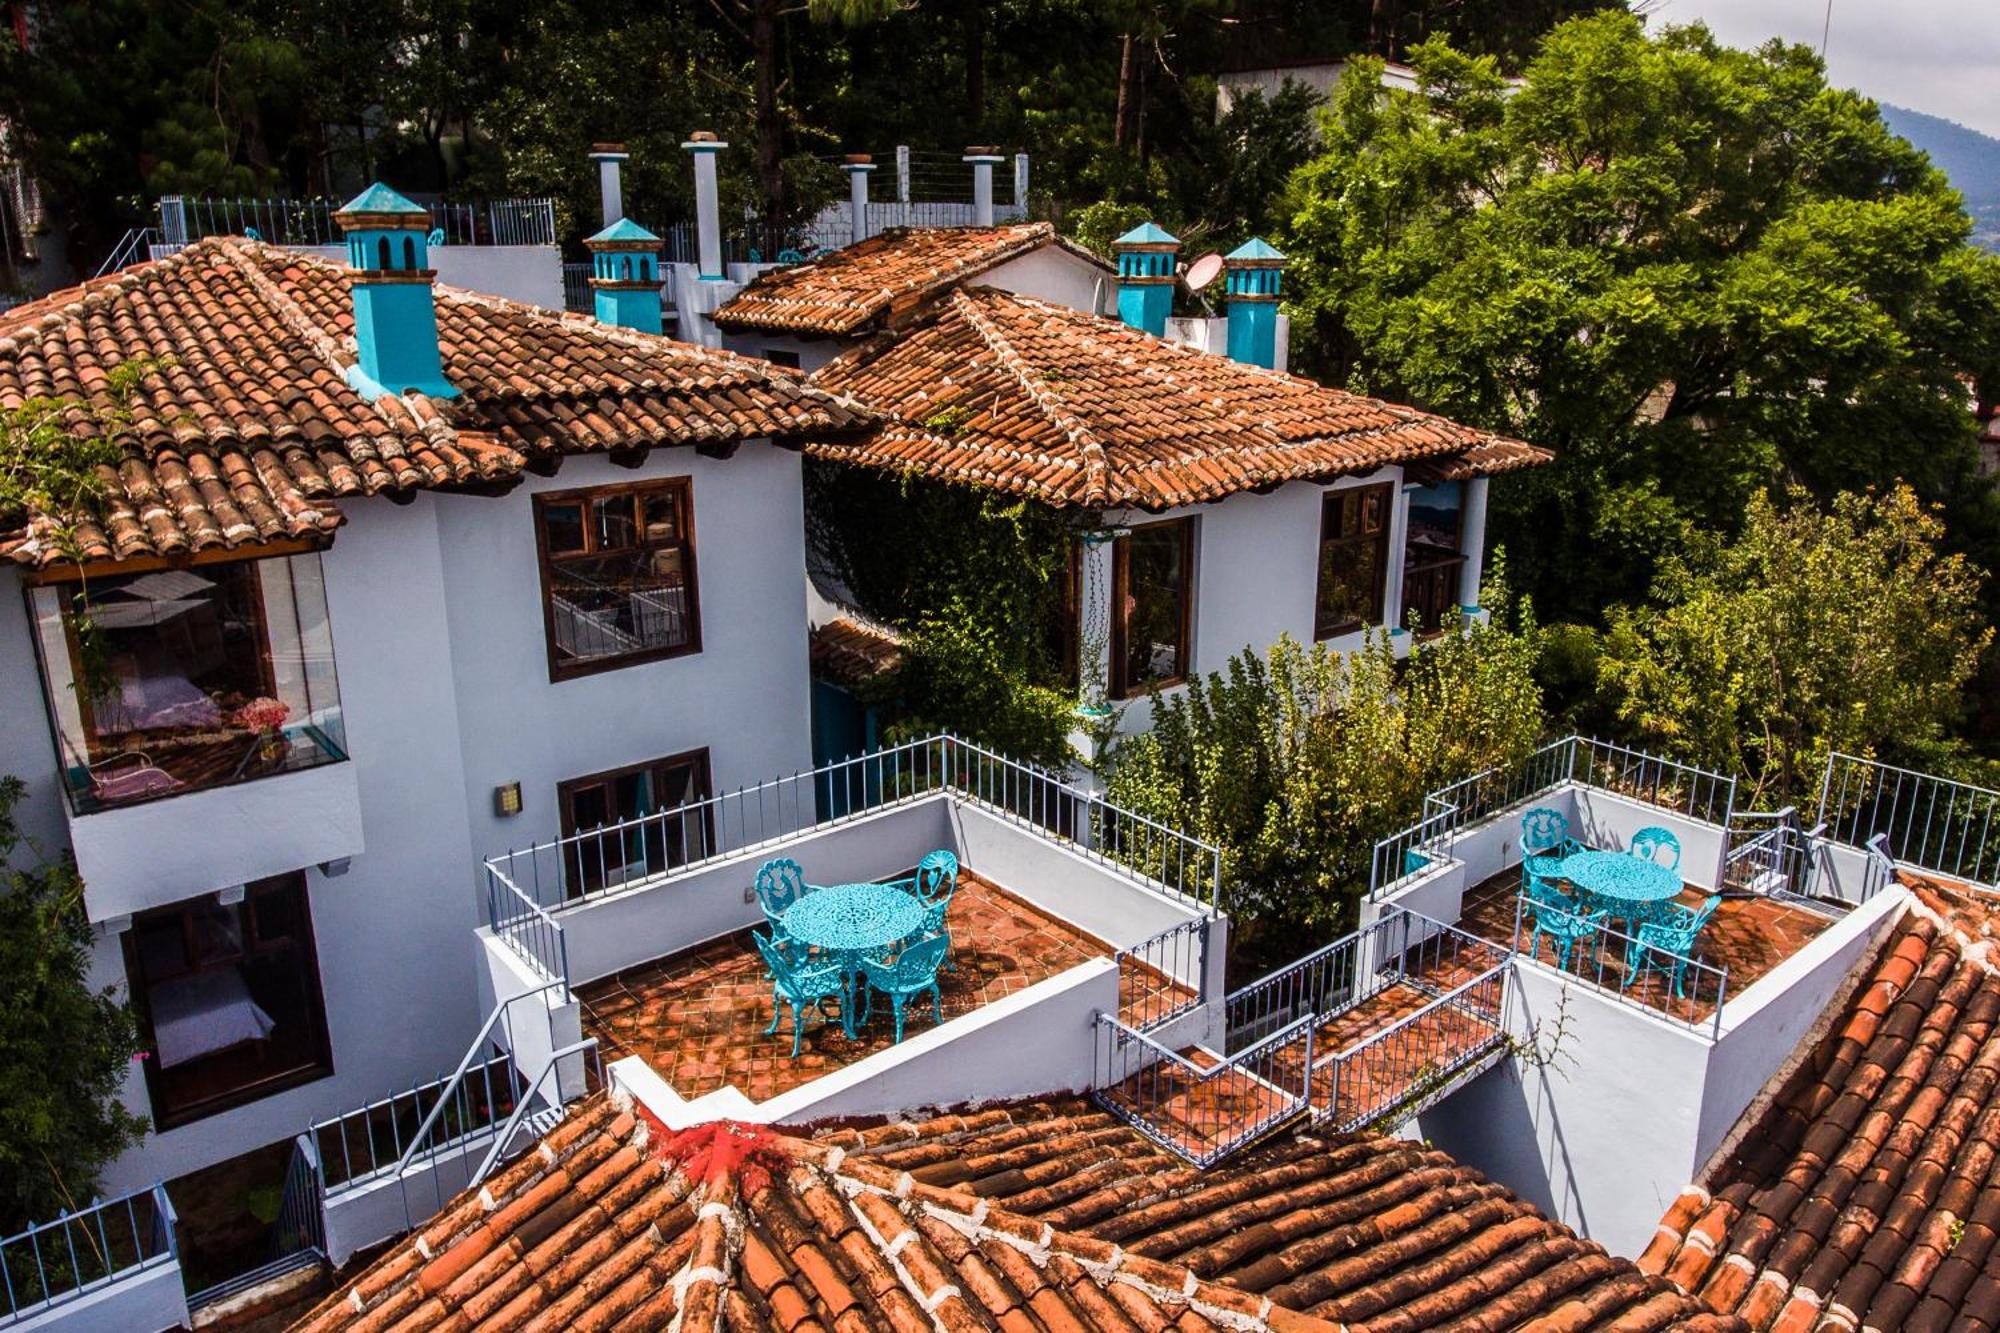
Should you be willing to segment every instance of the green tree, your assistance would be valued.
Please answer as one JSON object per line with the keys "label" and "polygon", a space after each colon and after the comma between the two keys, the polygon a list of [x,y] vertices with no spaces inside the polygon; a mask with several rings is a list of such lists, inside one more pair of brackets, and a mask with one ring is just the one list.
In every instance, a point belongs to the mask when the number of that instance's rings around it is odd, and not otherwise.
{"label": "green tree", "polygon": [[1943,525],[1907,486],[1882,495],[1843,493],[1824,509],[1796,490],[1782,507],[1762,492],[1750,504],[1743,532],[1734,542],[1704,537],[1687,555],[1666,561],[1651,604],[1614,610],[1600,657],[1601,680],[1611,706],[1645,743],[1697,764],[1748,777],[1758,809],[1808,800],[1830,750],[1948,770],[1958,756],[1950,738],[1963,706],[1963,693],[1994,633],[1980,612],[1981,574],[1961,555],[1943,554]]}
{"label": "green tree", "polygon": [[1720,47],[1700,25],[1649,35],[1627,14],[1567,21],[1547,36],[1516,89],[1495,62],[1429,39],[1409,53],[1423,84],[1417,93],[1384,91],[1367,61],[1354,66],[1324,120],[1324,152],[1294,177],[1288,249],[1301,356],[1324,376],[1366,385],[1556,449],[1557,463],[1496,490],[1495,535],[1517,556],[1517,574],[1543,610],[1575,618],[1644,593],[1658,559],[1699,527],[1732,526],[1756,488],[1795,479],[1820,495],[1906,477],[1924,498],[1947,504],[1956,539],[1992,559],[2000,554],[1991,488],[1978,474],[1967,381],[1990,379],[2000,347],[2000,260],[1972,249],[1961,202],[1919,152],[1887,131],[1871,101],[1826,85],[1822,63],[1807,48],[1771,43],[1754,52]]}
{"label": "green tree", "polygon": [[[1352,925],[1359,896],[1367,889],[1373,844],[1419,818],[1425,793],[1452,780],[1526,757],[1540,739],[1546,721],[1534,675],[1537,632],[1524,607],[1519,625],[1496,622],[1419,643],[1405,664],[1396,663],[1386,634],[1373,634],[1362,651],[1344,655],[1283,638],[1263,657],[1246,649],[1219,671],[1155,702],[1153,731],[1118,743],[1110,763],[1107,792],[1113,801],[1215,843],[1223,850],[1223,900],[1234,921],[1239,956],[1295,956],[1301,935],[1326,938]],[[1497,587],[1484,598],[1489,606],[1505,604]]]}
{"label": "green tree", "polygon": [[[44,860],[22,838],[13,812],[24,794],[19,778],[0,778],[0,1233],[11,1233],[91,1201],[103,1166],[143,1135],[146,1121],[129,1113],[118,1098],[139,1042],[131,1012],[112,990],[92,991],[88,978],[92,931],[83,902],[83,887],[70,860]],[[30,866],[16,864],[17,854],[35,858]]]}

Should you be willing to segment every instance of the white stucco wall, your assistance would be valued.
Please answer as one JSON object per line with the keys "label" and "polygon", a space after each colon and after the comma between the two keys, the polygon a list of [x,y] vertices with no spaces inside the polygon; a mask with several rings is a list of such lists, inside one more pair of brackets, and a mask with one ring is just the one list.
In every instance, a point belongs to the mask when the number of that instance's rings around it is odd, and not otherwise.
{"label": "white stucco wall", "polygon": [[[1394,481],[1389,567],[1386,574],[1385,624],[1400,623],[1402,544],[1407,505],[1399,467],[1387,467],[1365,476],[1342,478],[1332,485],[1295,481],[1266,494],[1238,493],[1214,504],[1185,507],[1154,515],[1138,511],[1107,513],[1105,526],[1134,525],[1186,517],[1196,518],[1192,639],[1193,674],[1220,671],[1231,657],[1248,647],[1260,654],[1284,632],[1308,646],[1313,640],[1322,498],[1330,490]],[[1143,696],[1113,704],[1121,709],[1120,730],[1136,733],[1150,727],[1151,703]],[[1328,648],[1345,652],[1360,649],[1366,636],[1358,632],[1326,640]],[[1397,634],[1398,643],[1407,647],[1408,634]]]}
{"label": "white stucco wall", "polygon": [[[446,590],[444,606],[453,652],[449,695],[457,711],[464,779],[464,812],[475,855],[462,865],[462,881],[483,895],[483,858],[560,835],[557,785],[564,780],[706,747],[713,789],[718,792],[811,767],[801,472],[798,454],[753,442],[726,459],[705,458],[686,448],[656,449],[641,469],[622,469],[599,457],[571,458],[555,478],[531,478],[503,499],[451,495],[436,499]],[[702,652],[550,683],[531,497],[535,493],[670,477],[690,479]],[[493,788],[513,780],[521,782],[525,810],[512,818],[494,814]]]}
{"label": "white stucco wall", "polygon": [[161,1333],[165,1330],[188,1327],[190,1321],[180,1263],[163,1258],[122,1274],[117,1281],[55,1304],[38,1313],[4,1324],[10,1333],[57,1333]]}
{"label": "white stucco wall", "polygon": [[974,278],[972,283],[997,288],[1087,313],[1115,312],[1118,290],[1115,275],[1107,266],[1099,266],[1053,243],[1009,260]]}
{"label": "white stucco wall", "polygon": [[[1637,1255],[1651,1237],[1662,1213],[1696,1169],[1701,1088],[1708,1054],[1707,1039],[1637,1008],[1594,993],[1537,964],[1517,962],[1510,998],[1509,1030],[1519,1036],[1540,1020],[1543,1050],[1555,1050],[1546,1068],[1514,1056],[1418,1116],[1416,1132],[1459,1160],[1480,1170],[1617,1254]],[[1552,1038],[1559,1002],[1568,994],[1566,1032],[1559,1044]]]}
{"label": "white stucco wall", "polygon": [[[181,1174],[301,1132],[309,1124],[450,1071],[482,1019],[494,985],[473,932],[484,916],[483,857],[558,834],[558,781],[706,747],[718,790],[811,766],[799,456],[755,442],[725,460],[662,448],[636,471],[596,458],[568,459],[557,478],[533,478],[503,497],[421,495],[407,506],[374,499],[345,502],[346,524],[323,559],[350,762],[91,817],[138,830],[99,847],[90,890],[99,915],[212,891],[274,869],[305,868],[334,1074],[157,1135],[113,1164],[103,1184],[114,1191]],[[550,683],[530,496],[535,492],[668,476],[691,478],[703,636],[702,653]],[[18,580],[9,572],[12,597],[0,602],[0,666],[14,690],[0,714],[0,770],[31,780],[23,822],[52,851],[68,840],[53,751]],[[345,782],[360,814],[357,847],[350,817],[316,800],[285,802],[274,817],[233,833],[212,806],[236,813],[329,779]],[[95,985],[125,985],[121,937],[102,930],[91,961]],[[520,780],[526,812],[510,820],[493,814],[492,787]],[[329,879],[313,866],[338,833],[348,872]],[[150,1111],[136,1065],[125,1094],[136,1111]],[[268,866],[272,839],[297,851]]]}

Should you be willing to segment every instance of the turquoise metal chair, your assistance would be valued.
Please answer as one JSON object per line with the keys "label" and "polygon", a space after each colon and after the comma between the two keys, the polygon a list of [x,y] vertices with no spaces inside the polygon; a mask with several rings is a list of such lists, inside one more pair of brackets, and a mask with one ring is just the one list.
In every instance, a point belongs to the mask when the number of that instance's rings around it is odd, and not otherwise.
{"label": "turquoise metal chair", "polygon": [[820,1006],[827,999],[842,1000],[840,1020],[844,1033],[852,1039],[854,1033],[847,1000],[849,993],[846,967],[837,959],[795,958],[785,944],[752,929],[752,936],[769,972],[773,988],[773,1021],[764,1034],[775,1035],[781,1023],[783,1005],[791,1007],[794,1023],[792,1057],[797,1058],[808,1015],[828,1021]]}
{"label": "turquoise metal chair", "polygon": [[1630,854],[1662,866],[1668,870],[1677,871],[1683,851],[1676,835],[1663,827],[1649,826],[1635,832],[1626,848]]}
{"label": "turquoise metal chair", "polygon": [[1568,820],[1557,810],[1536,806],[1521,816],[1519,846],[1522,856],[1522,880],[1524,893],[1534,881],[1553,881],[1555,867],[1567,856],[1584,848],[1569,837]]}
{"label": "turquoise metal chair", "polygon": [[775,937],[783,940],[785,936],[781,922],[783,912],[809,891],[799,864],[788,858],[777,858],[764,863],[755,874],[754,887],[759,902]]}
{"label": "turquoise metal chair", "polygon": [[951,959],[951,939],[947,921],[947,913],[956,888],[959,866],[955,854],[947,850],[937,850],[926,855],[919,863],[913,886],[914,895],[924,907],[923,921],[916,938],[942,934],[946,938],[945,970],[957,970]]}
{"label": "turquoise metal chair", "polygon": [[1532,878],[1524,891],[1534,921],[1530,955],[1538,955],[1540,940],[1545,933],[1550,937],[1558,953],[1558,966],[1566,971],[1569,966],[1572,953],[1579,943],[1589,940],[1594,958],[1597,941],[1608,922],[1609,913],[1601,909],[1591,910],[1561,891],[1552,879]]}
{"label": "turquoise metal chair", "polygon": [[864,958],[861,963],[869,993],[864,997],[861,1021],[865,1023],[872,1004],[872,993],[879,990],[890,998],[894,1010],[895,1041],[899,1043],[903,1035],[905,1007],[910,999],[928,993],[933,1001],[934,1022],[942,1023],[941,1002],[937,974],[949,945],[948,935],[936,935],[907,946],[890,962]]}
{"label": "turquoise metal chair", "polygon": [[1640,924],[1636,937],[1628,947],[1625,979],[1621,989],[1629,990],[1634,981],[1645,971],[1670,975],[1673,996],[1684,999],[1684,974],[1701,932],[1713,917],[1721,901],[1721,895],[1714,893],[1693,909],[1671,902],[1658,905],[1652,920]]}

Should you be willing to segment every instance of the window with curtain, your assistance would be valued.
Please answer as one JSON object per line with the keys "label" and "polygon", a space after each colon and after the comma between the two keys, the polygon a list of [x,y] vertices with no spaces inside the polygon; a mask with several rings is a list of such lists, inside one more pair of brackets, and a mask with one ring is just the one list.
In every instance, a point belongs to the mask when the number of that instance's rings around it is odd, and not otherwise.
{"label": "window with curtain", "polygon": [[713,810],[706,806],[669,817],[638,822],[642,816],[672,811],[706,800],[711,795],[708,752],[702,749],[559,783],[558,792],[563,834],[569,841],[565,857],[570,897],[668,869],[708,855],[712,847]]}

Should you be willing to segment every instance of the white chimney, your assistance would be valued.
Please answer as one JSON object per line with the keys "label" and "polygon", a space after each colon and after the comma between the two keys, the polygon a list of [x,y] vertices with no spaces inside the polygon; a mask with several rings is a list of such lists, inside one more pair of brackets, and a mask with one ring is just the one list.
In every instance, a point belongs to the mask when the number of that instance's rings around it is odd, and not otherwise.
{"label": "white chimney", "polygon": [[698,276],[705,281],[724,279],[719,214],[719,201],[716,158],[728,145],[710,131],[697,131],[681,146],[692,153],[694,159],[698,249]]}
{"label": "white chimney", "polygon": [[973,196],[974,226],[989,227],[994,226],[993,187],[993,167],[1003,160],[993,147],[975,146],[967,149],[963,161],[973,166],[974,187]]}
{"label": "white chimney", "polygon": [[857,244],[866,239],[870,232],[868,220],[869,200],[868,174],[875,169],[870,156],[865,154],[854,154],[846,157],[845,166],[850,182],[851,225],[850,242]]}
{"label": "white chimney", "polygon": [[619,143],[602,143],[591,146],[590,159],[598,165],[602,220],[602,226],[608,227],[624,217],[621,182],[621,165],[629,156],[624,145]]}

